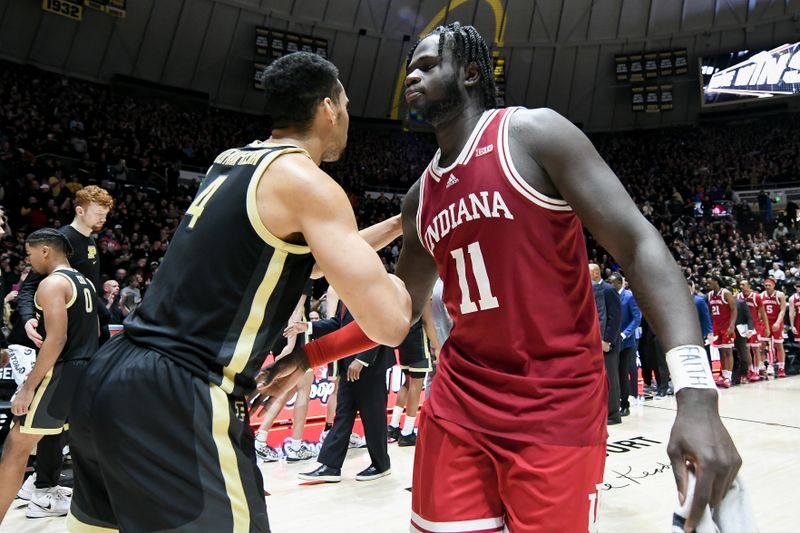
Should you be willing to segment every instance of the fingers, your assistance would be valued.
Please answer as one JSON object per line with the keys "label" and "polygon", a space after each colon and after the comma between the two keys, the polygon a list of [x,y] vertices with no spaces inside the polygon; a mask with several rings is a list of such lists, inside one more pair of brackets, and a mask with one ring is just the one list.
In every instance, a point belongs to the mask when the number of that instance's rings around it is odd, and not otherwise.
{"label": "fingers", "polygon": [[680,504],[683,504],[687,495],[688,485],[688,471],[687,466],[682,454],[678,451],[673,450],[672,445],[668,449],[668,454],[671,461],[672,469],[678,491]]}
{"label": "fingers", "polygon": [[694,471],[696,479],[693,498],[691,504],[690,511],[685,524],[685,531],[694,530],[696,525],[699,523],[707,507],[711,501],[714,478],[713,469],[706,464],[702,464],[698,462],[694,464]]}

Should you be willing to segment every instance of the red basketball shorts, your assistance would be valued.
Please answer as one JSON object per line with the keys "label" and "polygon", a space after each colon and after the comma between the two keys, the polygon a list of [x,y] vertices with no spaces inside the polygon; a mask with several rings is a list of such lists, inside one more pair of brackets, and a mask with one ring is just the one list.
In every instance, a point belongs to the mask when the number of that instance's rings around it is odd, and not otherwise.
{"label": "red basketball shorts", "polygon": [[767,325],[764,329],[764,334],[761,340],[766,342],[772,339],[774,343],[778,344],[782,344],[784,341],[783,333],[784,333],[782,324],[780,325],[777,331],[772,330],[772,326],[777,319],[771,319]]}
{"label": "red basketball shorts", "polygon": [[599,510],[598,487],[602,482],[606,453],[606,445],[580,447],[527,443],[472,432],[450,422],[428,415],[423,411],[420,416],[419,439],[417,443],[413,476],[411,532],[434,533],[490,533],[494,532],[527,533],[596,531],[596,522]]}
{"label": "red basketball shorts", "polygon": [[713,346],[720,348],[732,348],[734,344],[734,334],[729,334],[727,331],[727,326],[723,327],[713,327],[713,334],[716,338],[713,342]]}

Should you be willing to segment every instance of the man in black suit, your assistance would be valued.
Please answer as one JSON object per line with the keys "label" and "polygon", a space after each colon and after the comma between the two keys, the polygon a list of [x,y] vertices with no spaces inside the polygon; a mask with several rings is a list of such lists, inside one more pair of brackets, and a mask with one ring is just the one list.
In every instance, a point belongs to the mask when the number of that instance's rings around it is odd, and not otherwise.
{"label": "man in black suit", "polygon": [[[752,357],[750,349],[747,344],[750,332],[756,331],[753,321],[752,316],[745,300],[737,298],[736,302],[738,314],[737,315],[734,341],[735,349],[735,361],[733,369],[732,383],[737,385],[741,383],[741,376],[747,376],[747,370],[752,366]],[[747,333],[747,335],[742,335],[742,329]]]}
{"label": "man in black suit", "polygon": [[[360,412],[371,463],[369,467],[357,474],[356,481],[370,481],[391,474],[387,443],[387,426],[386,411],[388,395],[385,381],[386,371],[393,363],[393,355],[389,347],[378,346],[367,351],[340,360],[340,380],[337,395],[337,405],[333,426],[324,441],[318,457],[319,467],[314,471],[298,474],[299,478],[306,481],[339,482],[341,478],[341,468],[347,452],[357,412]],[[286,330],[287,334],[298,333],[312,327],[311,337],[318,338],[339,329],[353,321],[353,317],[340,300],[334,317],[313,322],[313,326],[306,322],[295,323]]]}
{"label": "man in black suit", "polygon": [[602,280],[599,266],[591,263],[589,267],[600,323],[605,366],[608,383],[608,425],[621,423],[620,402],[619,364],[620,340],[619,336],[622,317],[621,298],[612,285]]}

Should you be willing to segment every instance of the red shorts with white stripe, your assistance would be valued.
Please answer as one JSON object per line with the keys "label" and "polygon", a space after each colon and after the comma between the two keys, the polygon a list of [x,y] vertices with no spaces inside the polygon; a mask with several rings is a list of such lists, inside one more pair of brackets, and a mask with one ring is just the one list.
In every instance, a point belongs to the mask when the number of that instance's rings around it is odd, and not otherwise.
{"label": "red shorts with white stripe", "polygon": [[434,533],[491,533],[496,532],[527,533],[596,531],[596,522],[599,510],[598,487],[602,482],[606,453],[606,445],[581,447],[531,443],[509,440],[470,431],[450,422],[429,415],[423,411],[420,416],[419,437],[416,448],[413,478],[411,532]]}
{"label": "red shorts with white stripe", "polygon": [[732,348],[734,344],[734,334],[729,334],[727,331],[727,327],[723,328],[719,328],[715,327],[713,330],[713,334],[715,338],[712,344],[718,348]]}
{"label": "red shorts with white stripe", "polygon": [[[785,341],[783,336],[784,332],[782,326],[778,328],[778,331],[774,331],[771,326],[765,328],[765,334],[760,338],[764,342],[768,342],[771,338],[774,344],[781,344]],[[772,325],[775,322],[771,322]]]}

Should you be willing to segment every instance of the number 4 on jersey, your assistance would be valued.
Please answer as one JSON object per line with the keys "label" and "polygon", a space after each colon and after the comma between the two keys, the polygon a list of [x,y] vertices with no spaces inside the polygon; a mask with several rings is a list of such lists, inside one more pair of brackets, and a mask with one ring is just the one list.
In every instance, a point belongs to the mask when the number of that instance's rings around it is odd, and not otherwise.
{"label": "number 4 on jersey", "polygon": [[455,259],[462,299],[460,310],[463,315],[479,310],[486,310],[499,307],[498,299],[492,295],[492,292],[479,242],[473,242],[467,248],[472,266],[472,272],[478,287],[480,299],[477,304],[471,300],[470,292],[466,272],[466,261],[463,247],[451,251],[451,256]]}
{"label": "number 4 on jersey", "polygon": [[203,212],[205,206],[213,195],[229,176],[227,175],[220,175],[201,191],[197,195],[192,203],[187,210],[186,215],[192,217],[188,225],[188,229],[192,229]]}

